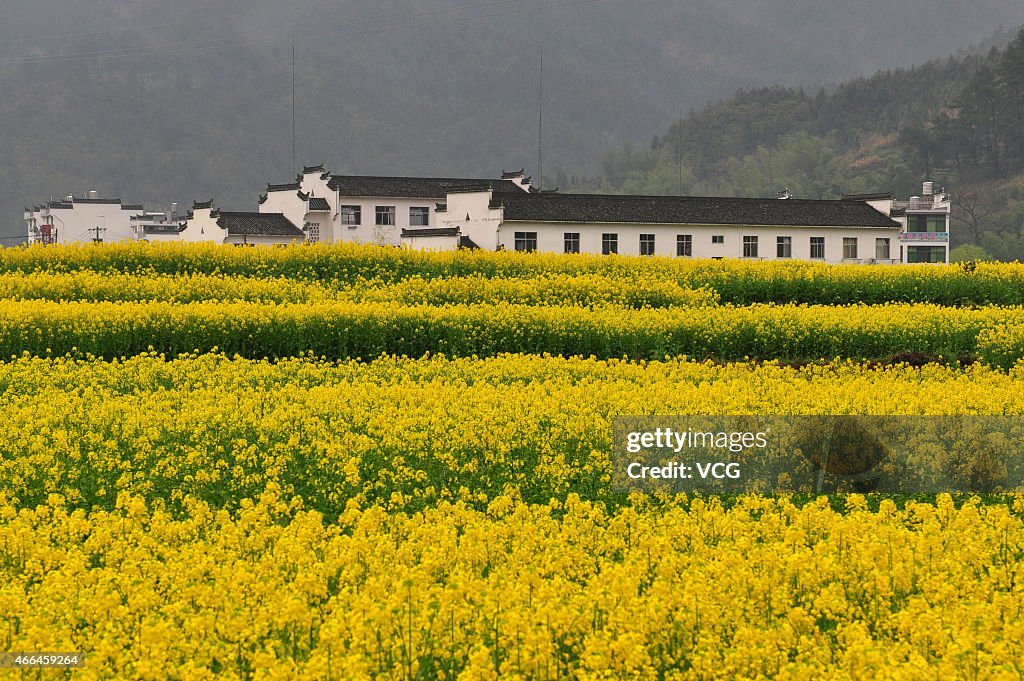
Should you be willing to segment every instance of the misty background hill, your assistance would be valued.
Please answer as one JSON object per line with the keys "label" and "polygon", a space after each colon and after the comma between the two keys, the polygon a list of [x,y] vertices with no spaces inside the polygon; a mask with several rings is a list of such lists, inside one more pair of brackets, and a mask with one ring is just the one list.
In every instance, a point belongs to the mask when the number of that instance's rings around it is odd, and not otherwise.
{"label": "misty background hill", "polygon": [[951,192],[954,254],[966,259],[1024,260],[1024,28],[1015,34],[1001,32],[993,38],[987,51],[932,60],[916,67],[881,71],[870,77],[849,80],[835,87],[810,90],[777,86],[743,91],[684,116],[644,147],[627,144],[601,153],[599,173],[590,177],[560,174],[558,179],[567,189],[612,193],[776,196],[781,190],[802,198],[838,198],[843,194],[891,191],[899,198],[920,194],[922,180],[932,180]]}
{"label": "misty background hill", "polygon": [[266,181],[285,182],[292,176],[291,119],[292,37],[296,46],[297,164],[325,162],[334,172],[477,176],[523,167],[537,175],[538,58],[544,58],[544,176],[550,180],[602,176],[609,160],[630,144],[646,148],[681,116],[736,93],[771,86],[814,88],[967,50],[999,38],[998,28],[1024,24],[1024,5],[1008,0],[980,0],[974,4],[912,0],[897,4],[873,0],[824,5],[810,0],[699,0],[683,3],[667,0],[537,0],[321,2],[100,0],[81,2],[38,0],[5,3],[0,39],[0,236],[22,235],[21,207],[90,188],[155,208],[213,197],[222,208],[252,209]]}

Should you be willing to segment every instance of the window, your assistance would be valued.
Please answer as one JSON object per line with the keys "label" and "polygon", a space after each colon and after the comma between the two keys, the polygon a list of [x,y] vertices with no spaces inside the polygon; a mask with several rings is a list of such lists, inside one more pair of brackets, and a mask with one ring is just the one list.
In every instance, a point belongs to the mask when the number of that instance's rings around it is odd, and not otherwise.
{"label": "window", "polygon": [[376,206],[376,226],[394,226],[395,222],[396,210],[394,206]]}
{"label": "window", "polygon": [[875,258],[878,260],[886,260],[890,259],[890,238],[876,238]]}
{"label": "window", "polygon": [[724,244],[724,235],[713,235],[712,238],[712,244]]}
{"label": "window", "polygon": [[912,263],[942,263],[946,262],[946,250],[944,246],[907,246],[907,262]]}
{"label": "window", "polygon": [[843,259],[858,259],[858,239],[855,237],[843,237]]}
{"label": "window", "polygon": [[777,239],[777,258],[792,258],[792,237],[786,236],[779,236]]}
{"label": "window", "polygon": [[320,242],[320,223],[308,223],[306,229],[306,241],[312,243]]}
{"label": "window", "polygon": [[743,257],[748,258],[754,258],[758,257],[758,236],[743,236]]}
{"label": "window", "polygon": [[564,253],[580,253],[580,233],[564,233]]}
{"label": "window", "polygon": [[616,254],[618,251],[618,238],[616,233],[606,233],[602,235],[602,255]]}
{"label": "window", "polygon": [[514,245],[515,251],[528,252],[532,252],[537,250],[537,232],[515,232],[514,237]]}
{"label": "window", "polygon": [[649,256],[654,255],[655,249],[655,234],[641,234],[639,238],[639,249],[640,255]]}
{"label": "window", "polygon": [[825,237],[810,237],[810,259],[825,259]]}
{"label": "window", "polygon": [[422,226],[424,227],[429,225],[429,207],[411,207],[410,210],[409,222],[410,226]]}
{"label": "window", "polygon": [[352,227],[359,226],[361,223],[361,207],[357,205],[344,205],[340,207],[340,214],[341,224]]}
{"label": "window", "polygon": [[692,256],[692,235],[677,235],[677,256],[684,256],[688,257]]}
{"label": "window", "polygon": [[908,232],[943,232],[947,231],[945,214],[934,214],[930,215],[922,214],[914,214],[908,216]]}

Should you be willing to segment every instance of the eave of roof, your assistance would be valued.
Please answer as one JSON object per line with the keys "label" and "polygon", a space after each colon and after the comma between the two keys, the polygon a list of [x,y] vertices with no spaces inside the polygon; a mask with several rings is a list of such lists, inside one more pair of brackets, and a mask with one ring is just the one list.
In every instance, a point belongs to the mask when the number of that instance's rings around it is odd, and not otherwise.
{"label": "eave of roof", "polygon": [[492,196],[491,208],[502,208],[504,222],[531,222],[613,224],[663,224],[676,225],[806,227],[854,227],[899,229],[902,225],[862,201],[709,197],[562,194],[532,194]]}
{"label": "eave of roof", "polygon": [[217,221],[218,226],[227,230],[228,235],[267,236],[281,236],[304,237],[304,233],[292,223],[282,213],[262,213],[221,211]]}
{"label": "eave of roof", "polygon": [[451,228],[433,228],[407,229],[403,228],[401,232],[401,238],[432,237],[457,237],[461,235],[461,230],[458,226]]}

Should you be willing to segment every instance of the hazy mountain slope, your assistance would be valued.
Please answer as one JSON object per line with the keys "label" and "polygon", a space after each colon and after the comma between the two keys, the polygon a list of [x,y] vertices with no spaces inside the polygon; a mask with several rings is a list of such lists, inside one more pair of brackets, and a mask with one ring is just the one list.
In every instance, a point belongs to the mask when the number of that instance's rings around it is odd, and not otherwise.
{"label": "hazy mountain slope", "polygon": [[953,244],[976,244],[1000,259],[1024,258],[1024,87],[1024,29],[1001,49],[937,60],[909,69],[889,70],[816,91],[777,87],[744,91],[685,116],[647,147],[624,146],[602,154],[599,176],[590,180],[563,176],[562,181],[575,189],[617,192],[771,196],[786,187],[795,197],[836,198],[843,193],[890,191],[904,197],[918,193],[921,180],[932,180],[951,190],[955,198]]}
{"label": "hazy mountain slope", "polygon": [[[1024,11],[1000,0],[981,0],[953,37],[910,31],[894,42],[890,8],[883,31],[832,31],[828,39],[789,17],[786,2],[743,3],[610,0],[534,11],[521,10],[567,0],[451,2],[407,0],[282,3],[238,0],[154,2],[38,0],[5,8],[0,43],[0,234],[20,234],[20,208],[55,195],[92,189],[152,204],[215,197],[223,207],[250,208],[265,181],[283,181],[291,175],[290,35],[295,35],[299,163],[324,161],[333,169],[353,172],[490,174],[514,166],[537,172],[537,97],[539,52],[544,46],[544,171],[592,172],[599,151],[628,141],[647,140],[683,112],[743,88],[836,80],[874,66],[863,54],[889,50],[898,64],[912,62],[939,43],[945,53],[985,39],[995,26]],[[875,25],[876,17],[836,9],[837,23]],[[24,56],[83,55],[70,60],[24,63]],[[902,5],[907,13],[933,3],[916,0]],[[126,56],[139,49],[159,49],[161,54]],[[124,56],[91,57],[116,47]],[[816,21],[830,26],[828,12]]]}

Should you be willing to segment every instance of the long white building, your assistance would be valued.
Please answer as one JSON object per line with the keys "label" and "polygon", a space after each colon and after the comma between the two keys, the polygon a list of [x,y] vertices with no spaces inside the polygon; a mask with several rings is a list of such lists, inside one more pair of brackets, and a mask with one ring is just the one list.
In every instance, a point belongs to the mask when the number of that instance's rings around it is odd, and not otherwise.
{"label": "long white building", "polygon": [[218,211],[211,201],[195,204],[186,217],[146,213],[141,205],[122,205],[119,199],[74,198],[26,209],[29,242],[60,243],[91,240],[203,241],[242,245],[351,242],[441,250],[472,249],[761,260],[800,260],[833,263],[885,263],[948,262],[950,200],[943,190],[935,191],[931,182],[924,182],[922,195],[896,202],[891,194],[849,195],[836,200],[744,198],[573,194],[536,190],[522,169],[493,179],[334,175],[321,165],[304,168],[293,184],[269,184],[254,213]]}
{"label": "long white building", "polygon": [[515,195],[483,187],[451,191],[438,213],[438,226],[425,229],[408,229],[403,232],[403,244],[413,248],[451,249],[471,244],[484,249],[565,253],[644,255],[696,258],[735,258],[757,260],[803,260],[833,263],[901,263],[900,241],[904,226],[863,199],[822,200],[569,194],[543,192]]}

